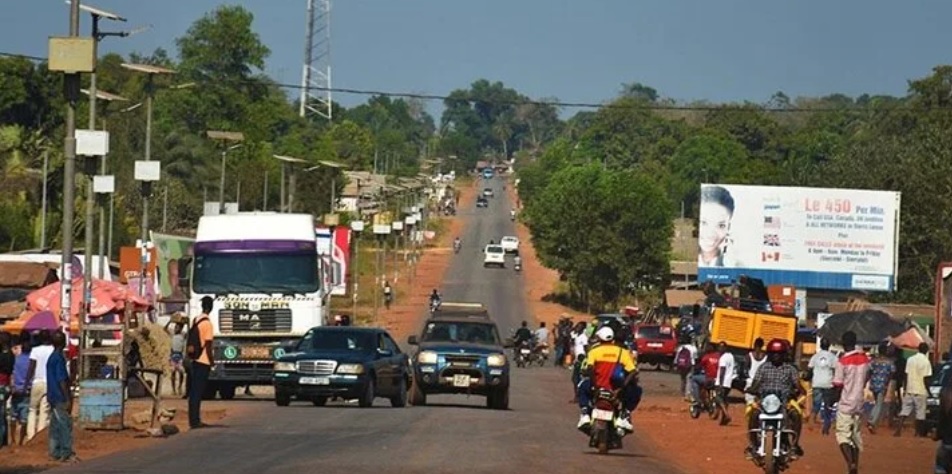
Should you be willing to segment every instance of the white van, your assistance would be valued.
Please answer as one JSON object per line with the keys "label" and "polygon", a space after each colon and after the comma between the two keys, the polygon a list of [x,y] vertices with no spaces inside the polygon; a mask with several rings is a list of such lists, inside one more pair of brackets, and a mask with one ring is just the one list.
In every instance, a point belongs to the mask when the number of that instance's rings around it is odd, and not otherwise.
{"label": "white van", "polygon": [[485,246],[484,255],[484,267],[488,267],[493,265],[497,265],[501,268],[505,268],[505,251],[501,245],[493,244]]}

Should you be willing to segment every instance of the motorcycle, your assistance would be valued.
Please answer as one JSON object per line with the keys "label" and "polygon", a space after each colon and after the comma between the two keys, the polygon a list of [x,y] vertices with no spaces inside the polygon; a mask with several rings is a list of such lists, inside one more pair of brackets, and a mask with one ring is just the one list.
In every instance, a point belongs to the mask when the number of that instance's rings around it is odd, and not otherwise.
{"label": "motorcycle", "polygon": [[439,310],[441,305],[441,300],[431,300],[430,303],[430,313],[432,314]]}
{"label": "motorcycle", "polygon": [[537,363],[541,368],[545,363],[548,359],[549,355],[549,348],[547,344],[538,344],[532,352],[531,356],[530,363]]}
{"label": "motorcycle", "polygon": [[776,474],[789,468],[789,464],[793,460],[792,449],[796,444],[796,433],[787,427],[787,413],[780,394],[773,392],[768,392],[763,394],[755,406],[759,407],[758,428],[750,431],[755,433],[757,437],[756,449],[753,458],[754,463],[763,469],[765,474]]}
{"label": "motorcycle", "polygon": [[599,454],[605,454],[610,450],[616,450],[623,448],[622,439],[627,433],[621,428],[615,426],[615,421],[620,415],[620,402],[614,392],[599,387],[596,392],[591,413],[592,422],[589,428],[589,447],[596,448]]}
{"label": "motorcycle", "polygon": [[712,419],[717,419],[719,415],[717,408],[717,398],[716,389],[712,386],[707,388],[705,395],[702,395],[702,400],[698,401],[692,401],[690,407],[689,411],[691,418],[696,419],[699,417],[702,412],[707,412],[711,420]]}
{"label": "motorcycle", "polygon": [[515,262],[514,260],[514,265],[513,267],[515,272],[521,272],[522,265],[520,260],[516,260]]}
{"label": "motorcycle", "polygon": [[515,358],[516,366],[522,368],[527,367],[530,361],[531,353],[532,352],[528,341],[521,341],[515,351]]}
{"label": "motorcycle", "polygon": [[457,241],[455,241],[454,244],[454,253],[457,254],[458,254],[461,248],[461,243]]}

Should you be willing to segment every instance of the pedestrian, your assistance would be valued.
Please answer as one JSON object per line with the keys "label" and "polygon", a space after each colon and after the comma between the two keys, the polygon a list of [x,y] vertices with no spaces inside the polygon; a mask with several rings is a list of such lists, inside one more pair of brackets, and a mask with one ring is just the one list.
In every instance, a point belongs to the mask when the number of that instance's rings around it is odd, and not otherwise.
{"label": "pedestrian", "polygon": [[924,342],[919,344],[918,353],[909,358],[906,362],[905,373],[906,377],[905,392],[902,399],[902,407],[894,436],[900,436],[906,417],[915,414],[915,436],[925,436],[926,399],[928,395],[927,386],[927,381],[932,375],[932,365],[927,356],[929,349],[928,344]]}
{"label": "pedestrian", "polygon": [[214,361],[213,350],[213,331],[209,317],[214,305],[213,297],[206,296],[201,299],[202,313],[194,320],[188,334],[186,346],[186,355],[191,361],[191,365],[188,410],[190,430],[209,426],[201,421],[201,403]]}
{"label": "pedestrian", "polygon": [[393,298],[393,290],[391,284],[386,279],[383,286],[383,290],[385,307],[388,311],[390,309]]}
{"label": "pedestrian", "polygon": [[49,425],[49,412],[50,406],[47,399],[47,362],[54,349],[51,343],[51,332],[45,329],[40,331],[37,337],[37,344],[30,352],[30,366],[28,376],[30,387],[30,394],[29,413],[27,429],[27,439],[30,440]]}
{"label": "pedestrian", "polygon": [[49,454],[52,459],[63,462],[74,462],[79,461],[73,450],[72,415],[72,402],[71,379],[68,371],[67,357],[64,351],[66,344],[66,336],[62,331],[57,331],[51,336],[54,350],[48,358],[46,366],[47,398],[52,408],[49,433]]}
{"label": "pedestrian", "polygon": [[834,367],[833,385],[839,393],[836,415],[835,433],[836,439],[847,466],[849,474],[857,474],[861,452],[863,448],[861,433],[861,422],[863,413],[864,395],[865,387],[869,378],[870,360],[863,350],[856,347],[856,333],[847,330],[842,336],[841,342],[846,352],[838,359]]}
{"label": "pedestrian", "polygon": [[828,416],[824,410],[832,405],[831,394],[833,386],[833,376],[837,358],[830,350],[831,342],[825,338],[820,341],[820,350],[815,353],[811,358],[808,364],[808,369],[811,373],[812,399],[812,417],[815,424],[819,415],[823,412],[824,416]]}
{"label": "pedestrian", "polygon": [[[747,375],[745,382],[745,403],[747,407],[756,402],[756,396],[752,394],[746,393],[746,390],[752,386],[753,380],[758,370],[767,360],[767,355],[764,351],[765,341],[759,337],[754,341],[753,350],[747,355],[747,364],[748,368]],[[754,411],[750,410],[751,414]]]}
{"label": "pedestrian", "polygon": [[888,343],[884,342],[879,344],[877,356],[872,360],[870,367],[870,376],[869,389],[873,396],[873,401],[874,405],[867,423],[867,427],[870,433],[874,433],[879,422],[886,404],[887,391],[896,369],[894,361],[888,354]]}
{"label": "pedestrian", "polygon": [[718,359],[718,374],[715,383],[718,392],[719,404],[722,411],[722,416],[720,422],[722,426],[728,425],[731,420],[729,413],[728,398],[735,376],[735,360],[733,355],[727,349],[726,343],[722,341],[718,345],[718,351],[720,355]]}
{"label": "pedestrian", "polygon": [[[170,334],[171,338],[170,354],[171,380],[172,390],[174,395],[182,395],[185,375],[184,364],[184,351],[186,340],[186,334],[184,330],[185,324],[181,319],[177,319]],[[181,317],[178,313],[176,316]],[[170,319],[169,323],[173,323]],[[169,324],[166,324],[167,329]]]}
{"label": "pedestrian", "polygon": [[573,345],[572,351],[574,356],[572,371],[573,394],[573,398],[570,403],[578,403],[577,392],[577,387],[581,380],[581,368],[586,356],[589,343],[589,338],[586,332],[587,325],[583,320],[576,324],[571,336]]}
{"label": "pedestrian", "polygon": [[684,335],[680,336],[681,344],[675,349],[675,358],[674,362],[681,380],[681,392],[687,402],[691,400],[691,394],[690,385],[688,382],[689,377],[694,373],[698,357],[698,349],[691,338]]}
{"label": "pedestrian", "polygon": [[0,447],[8,445],[8,438],[6,406],[12,395],[12,374],[15,361],[15,357],[12,351],[12,339],[10,334],[5,332],[0,332]]}
{"label": "pedestrian", "polygon": [[11,402],[11,420],[9,425],[11,445],[23,445],[27,438],[27,428],[29,416],[30,398],[30,385],[28,377],[31,363],[30,356],[31,349],[29,335],[25,332],[21,334],[19,344],[13,347],[13,353],[15,357],[13,373],[13,388]]}

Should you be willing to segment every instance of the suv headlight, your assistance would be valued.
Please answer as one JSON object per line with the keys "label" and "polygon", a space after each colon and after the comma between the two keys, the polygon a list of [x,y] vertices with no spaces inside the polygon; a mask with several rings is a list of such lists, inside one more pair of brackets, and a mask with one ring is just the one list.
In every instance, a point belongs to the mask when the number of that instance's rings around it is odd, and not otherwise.
{"label": "suv headlight", "polygon": [[338,366],[336,372],[339,374],[347,374],[358,375],[364,373],[364,366],[361,364],[342,364]]}
{"label": "suv headlight", "polygon": [[772,414],[776,413],[781,409],[782,403],[779,397],[773,394],[770,394],[763,398],[761,402],[761,406],[763,410],[766,414]]}
{"label": "suv headlight", "polygon": [[274,365],[274,371],[279,372],[296,372],[296,362],[276,362]]}
{"label": "suv headlight", "polygon": [[418,354],[417,361],[420,364],[436,364],[438,361],[438,357],[437,353],[430,351],[423,351]]}
{"label": "suv headlight", "polygon": [[500,367],[506,365],[506,360],[505,355],[501,354],[493,354],[487,357],[487,365],[491,367]]}

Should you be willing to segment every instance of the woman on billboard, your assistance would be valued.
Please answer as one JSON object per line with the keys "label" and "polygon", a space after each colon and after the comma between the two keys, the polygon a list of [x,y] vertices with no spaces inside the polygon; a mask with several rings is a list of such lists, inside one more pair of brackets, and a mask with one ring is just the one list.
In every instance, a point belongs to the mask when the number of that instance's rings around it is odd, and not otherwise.
{"label": "woman on billboard", "polygon": [[719,186],[703,186],[701,190],[700,203],[700,213],[698,233],[698,245],[699,249],[698,262],[698,267],[731,267],[739,265],[728,253],[731,242],[730,231],[731,223],[735,208],[734,198],[726,188]]}

